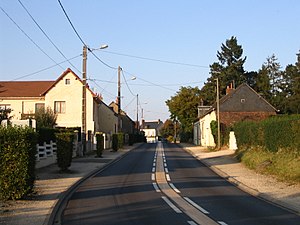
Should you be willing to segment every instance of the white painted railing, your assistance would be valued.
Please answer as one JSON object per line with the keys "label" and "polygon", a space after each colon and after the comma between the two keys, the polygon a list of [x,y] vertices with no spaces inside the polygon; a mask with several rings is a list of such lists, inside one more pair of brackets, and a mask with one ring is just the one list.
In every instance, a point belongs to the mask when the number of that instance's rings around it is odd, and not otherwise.
{"label": "white painted railing", "polygon": [[[57,156],[56,155],[57,150],[57,146],[55,142],[51,141],[50,140],[50,144],[47,144],[45,141],[42,146],[37,144],[36,164],[36,168],[39,168],[47,166],[56,163]],[[73,158],[76,157],[77,153],[76,152],[78,148],[78,143],[74,143],[73,148],[73,152],[72,156]]]}

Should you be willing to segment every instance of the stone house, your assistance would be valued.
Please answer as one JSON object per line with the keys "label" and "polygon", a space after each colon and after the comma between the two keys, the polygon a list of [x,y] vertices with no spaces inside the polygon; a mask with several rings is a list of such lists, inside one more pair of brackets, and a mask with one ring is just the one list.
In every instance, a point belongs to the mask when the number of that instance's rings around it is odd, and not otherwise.
{"label": "stone house", "polygon": [[[235,89],[227,87],[226,94],[224,97],[219,100],[220,110],[220,121],[221,127],[229,127],[233,126],[236,122],[248,120],[251,121],[259,121],[267,118],[270,116],[276,115],[277,111],[275,108],[247,84],[243,83]],[[210,125],[211,121],[216,120],[217,116],[217,107],[216,103],[203,114],[199,116],[197,120],[194,124],[194,143],[203,146],[215,146],[214,139],[212,135]]]}

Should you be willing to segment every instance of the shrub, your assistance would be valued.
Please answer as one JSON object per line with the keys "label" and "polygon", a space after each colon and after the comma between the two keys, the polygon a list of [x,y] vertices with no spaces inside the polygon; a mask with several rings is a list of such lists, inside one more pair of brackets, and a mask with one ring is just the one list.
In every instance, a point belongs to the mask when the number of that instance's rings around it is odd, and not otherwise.
{"label": "shrub", "polygon": [[36,146],[37,140],[37,135],[32,128],[27,127],[25,128],[16,126],[14,127],[8,126],[7,128],[0,126],[0,171],[1,169],[0,178],[0,198],[4,200],[13,199],[19,199],[24,197],[32,192],[34,186],[35,176],[35,166],[36,160],[35,156],[37,152]]}
{"label": "shrub", "polygon": [[123,148],[124,144],[124,135],[125,134],[121,133],[116,134],[118,135],[118,149],[119,149]]}
{"label": "shrub", "polygon": [[61,170],[62,171],[67,171],[68,169],[71,165],[73,149],[73,142],[74,134],[69,132],[65,132],[63,133],[56,133],[57,151],[57,163]]}
{"label": "shrub", "polygon": [[113,134],[112,137],[112,149],[115,151],[119,150],[118,149],[118,134]]}
{"label": "shrub", "polygon": [[45,108],[47,109],[42,108],[38,109],[35,114],[36,124],[37,124],[37,128],[43,127],[52,128],[56,125],[57,116],[54,112],[50,107]]}
{"label": "shrub", "polygon": [[37,129],[38,135],[38,143],[41,145],[43,145],[44,142],[49,143],[50,143],[51,140],[54,141],[56,140],[55,133],[56,130],[53,128],[49,128],[41,127],[43,128],[39,128]]}
{"label": "shrub", "polygon": [[104,138],[102,133],[96,133],[96,142],[97,140],[96,149],[96,153],[97,157],[102,157],[102,153],[104,149]]}

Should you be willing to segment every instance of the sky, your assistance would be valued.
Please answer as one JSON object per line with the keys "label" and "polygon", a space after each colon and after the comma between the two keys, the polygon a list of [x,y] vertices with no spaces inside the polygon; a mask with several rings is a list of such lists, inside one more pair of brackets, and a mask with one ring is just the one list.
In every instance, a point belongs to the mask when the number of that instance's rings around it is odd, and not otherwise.
{"label": "sky", "polygon": [[[296,62],[296,55],[300,49],[300,0],[251,0],[246,1],[236,0],[126,0],[59,0],[16,0],[0,0],[0,81],[43,80],[56,80],[67,68],[71,68],[78,76],[82,78],[82,41],[91,49],[96,49],[87,55],[87,77],[89,86],[96,92],[101,94],[106,105],[117,99],[117,66],[122,68],[121,84],[122,108],[135,121],[138,107],[139,121],[142,117],[147,121],[168,119],[170,114],[165,102],[177,93],[182,86],[201,87],[210,75],[209,65],[218,62],[217,53],[225,42],[234,35],[244,50],[243,55],[247,57],[244,67],[245,71],[258,71],[269,56],[275,54],[282,68]],[[77,33],[73,29],[62,9],[60,2]],[[95,50],[105,43],[109,48],[102,50]]]}

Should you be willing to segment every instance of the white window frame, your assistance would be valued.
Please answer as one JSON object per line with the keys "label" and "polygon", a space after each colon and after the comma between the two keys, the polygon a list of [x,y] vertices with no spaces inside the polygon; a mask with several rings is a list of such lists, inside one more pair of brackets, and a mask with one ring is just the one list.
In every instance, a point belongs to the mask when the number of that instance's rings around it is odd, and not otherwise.
{"label": "white window frame", "polygon": [[54,101],[54,112],[58,114],[65,114],[66,112],[66,102],[64,101]]}

